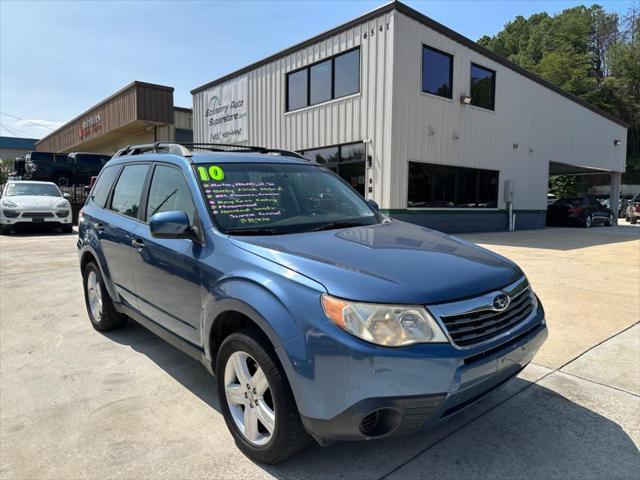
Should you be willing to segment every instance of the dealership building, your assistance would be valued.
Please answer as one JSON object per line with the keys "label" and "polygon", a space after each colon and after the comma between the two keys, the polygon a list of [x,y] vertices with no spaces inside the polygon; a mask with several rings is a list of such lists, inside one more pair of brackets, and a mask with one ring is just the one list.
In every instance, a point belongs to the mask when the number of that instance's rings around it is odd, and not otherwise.
{"label": "dealership building", "polygon": [[625,168],[627,124],[557,87],[400,2],[391,2],[358,18],[193,90],[194,141],[245,144],[295,150],[327,166],[393,217],[450,232],[540,228],[544,227],[549,175],[603,173],[610,175],[612,198],[618,198],[621,174]]}
{"label": "dealership building", "polygon": [[192,126],[192,109],[173,106],[173,87],[134,81],[62,126],[36,143],[36,150],[59,153],[80,152],[90,152],[110,154],[122,147],[130,144],[151,143],[155,141],[166,141],[189,142],[193,141]]}

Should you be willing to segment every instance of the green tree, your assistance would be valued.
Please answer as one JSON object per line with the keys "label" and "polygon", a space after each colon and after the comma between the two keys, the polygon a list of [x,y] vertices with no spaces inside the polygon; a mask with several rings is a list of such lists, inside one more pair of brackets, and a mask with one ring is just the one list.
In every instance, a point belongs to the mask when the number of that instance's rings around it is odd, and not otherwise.
{"label": "green tree", "polygon": [[543,11],[526,18],[519,16],[505,25],[504,29],[495,35],[481,37],[479,43],[588,102],[620,118],[629,123],[627,159],[628,169],[640,168],[640,4],[637,0],[622,19],[615,13],[606,12],[601,5],[579,6],[565,10],[553,17]]}

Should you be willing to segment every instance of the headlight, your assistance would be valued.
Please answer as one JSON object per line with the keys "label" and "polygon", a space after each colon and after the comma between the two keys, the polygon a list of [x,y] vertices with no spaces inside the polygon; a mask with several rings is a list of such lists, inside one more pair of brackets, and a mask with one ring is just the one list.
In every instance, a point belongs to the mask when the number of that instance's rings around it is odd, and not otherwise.
{"label": "headlight", "polygon": [[63,199],[63,200],[58,201],[55,206],[55,208],[66,208],[64,209],[70,208],[70,205],[68,201]]}
{"label": "headlight", "polygon": [[347,301],[324,294],[322,298],[322,305],[327,317],[342,329],[364,340],[381,345],[394,347],[420,343],[434,343],[449,342],[436,322],[423,306],[373,304]]}
{"label": "headlight", "polygon": [[4,207],[11,208],[15,208],[19,207],[19,205],[11,200],[6,199],[2,201],[2,206]]}

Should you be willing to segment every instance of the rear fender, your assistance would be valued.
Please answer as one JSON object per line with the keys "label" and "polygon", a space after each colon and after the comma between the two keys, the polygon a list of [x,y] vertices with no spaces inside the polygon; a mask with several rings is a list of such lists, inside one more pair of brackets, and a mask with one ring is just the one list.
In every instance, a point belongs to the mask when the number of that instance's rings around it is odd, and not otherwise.
{"label": "rear fender", "polygon": [[[81,266],[87,255],[92,256],[100,271],[105,286],[112,300],[117,303],[121,303],[112,280],[112,279],[106,260],[104,256],[99,248],[96,248],[97,240],[93,235],[87,234],[84,240],[78,240],[83,243],[83,245],[79,253],[80,261]],[[87,239],[89,240],[87,244]]]}

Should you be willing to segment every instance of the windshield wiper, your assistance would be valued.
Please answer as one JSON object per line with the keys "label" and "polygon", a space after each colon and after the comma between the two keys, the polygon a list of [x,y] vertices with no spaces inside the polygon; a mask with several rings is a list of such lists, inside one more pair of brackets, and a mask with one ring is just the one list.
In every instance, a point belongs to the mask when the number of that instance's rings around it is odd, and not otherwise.
{"label": "windshield wiper", "polygon": [[313,232],[327,230],[343,228],[355,227],[364,226],[364,224],[358,222],[348,221],[333,222],[324,224],[313,228],[305,231],[309,232]]}
{"label": "windshield wiper", "polygon": [[281,232],[275,229],[271,229],[265,228],[266,229],[258,228],[248,228],[244,229],[233,229],[226,232],[229,235],[273,235],[281,233]]}

